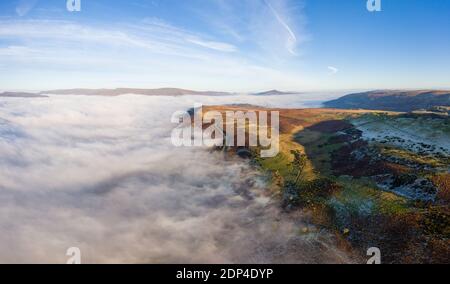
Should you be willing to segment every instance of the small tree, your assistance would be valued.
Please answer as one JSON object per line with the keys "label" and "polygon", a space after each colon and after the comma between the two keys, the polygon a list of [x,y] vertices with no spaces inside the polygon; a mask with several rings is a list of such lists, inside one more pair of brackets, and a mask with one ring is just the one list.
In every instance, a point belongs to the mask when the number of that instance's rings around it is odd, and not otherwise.
{"label": "small tree", "polygon": [[295,184],[297,184],[299,182],[305,168],[307,162],[307,158],[305,154],[298,150],[292,150],[291,153],[293,154],[294,158],[293,163],[292,161],[291,165],[293,168],[293,172],[295,173],[296,177],[294,183]]}
{"label": "small tree", "polygon": [[284,183],[284,179],[283,177],[278,170],[274,172],[273,173],[272,178],[275,184],[280,187],[283,187]]}

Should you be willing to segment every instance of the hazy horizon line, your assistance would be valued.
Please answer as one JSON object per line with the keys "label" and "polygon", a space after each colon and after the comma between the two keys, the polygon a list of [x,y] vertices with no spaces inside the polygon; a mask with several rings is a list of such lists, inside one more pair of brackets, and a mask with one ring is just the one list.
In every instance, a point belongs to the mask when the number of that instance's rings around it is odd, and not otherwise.
{"label": "hazy horizon line", "polygon": [[191,91],[200,92],[220,92],[232,94],[248,94],[261,93],[273,91],[278,91],[278,92],[295,94],[308,93],[333,92],[357,92],[380,91],[450,91],[450,87],[436,87],[428,88],[430,87],[418,88],[371,88],[327,89],[284,90],[276,88],[260,90],[246,91],[229,91],[210,89],[203,89],[179,87],[109,87],[111,88],[103,87],[94,88],[90,87],[72,87],[70,88],[53,88],[44,90],[28,89],[0,89],[0,93],[13,92],[20,92],[37,94],[41,94],[47,92],[61,91],[74,90],[117,90],[124,89],[147,90],[153,90],[174,89]]}

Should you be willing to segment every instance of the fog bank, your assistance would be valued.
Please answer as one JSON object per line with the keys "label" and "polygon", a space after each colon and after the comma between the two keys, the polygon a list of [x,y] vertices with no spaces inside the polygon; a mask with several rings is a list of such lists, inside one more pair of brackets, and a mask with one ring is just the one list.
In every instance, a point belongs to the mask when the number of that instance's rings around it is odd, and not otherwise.
{"label": "fog bank", "polygon": [[250,263],[287,262],[348,262],[348,256],[335,247],[333,239],[328,233],[320,231],[305,235],[298,232],[307,225],[300,213],[287,214],[280,211],[277,201],[269,197],[264,178],[244,161],[224,158],[223,154],[200,148],[174,148],[170,141],[171,124],[170,119],[173,112],[187,109],[200,102],[205,104],[248,103],[270,106],[300,107],[318,105],[316,101],[287,96],[273,97],[149,97],[129,95],[111,98],[76,96],[54,96],[44,99],[0,99],[0,232],[0,263],[66,263],[65,251],[70,247],[80,247],[83,263],[223,263],[243,262]]}

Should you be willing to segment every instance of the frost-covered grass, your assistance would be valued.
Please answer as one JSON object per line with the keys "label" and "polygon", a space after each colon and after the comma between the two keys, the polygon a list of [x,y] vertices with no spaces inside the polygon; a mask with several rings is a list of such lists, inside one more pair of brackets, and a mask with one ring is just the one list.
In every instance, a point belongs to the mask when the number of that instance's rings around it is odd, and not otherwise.
{"label": "frost-covered grass", "polygon": [[352,119],[352,123],[360,130],[363,131],[363,138],[370,141],[382,142],[389,145],[401,147],[417,153],[422,153],[426,152],[436,154],[449,155],[450,151],[450,119],[445,117],[439,118],[427,115],[406,115],[366,114],[366,115]]}

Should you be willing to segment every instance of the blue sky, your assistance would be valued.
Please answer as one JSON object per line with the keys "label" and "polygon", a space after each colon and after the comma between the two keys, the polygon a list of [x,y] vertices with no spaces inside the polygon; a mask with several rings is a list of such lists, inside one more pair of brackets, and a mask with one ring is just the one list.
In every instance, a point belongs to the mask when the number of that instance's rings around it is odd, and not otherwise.
{"label": "blue sky", "polygon": [[81,11],[69,13],[66,8],[66,0],[1,0],[0,5],[0,90],[38,90],[81,87],[98,88],[127,87],[155,88],[168,86],[204,90],[216,90],[245,92],[273,89],[307,91],[400,88],[450,88],[450,0],[381,0],[382,11],[370,13],[366,8],[366,0],[146,0],[115,1],[107,0],[81,0]]}

